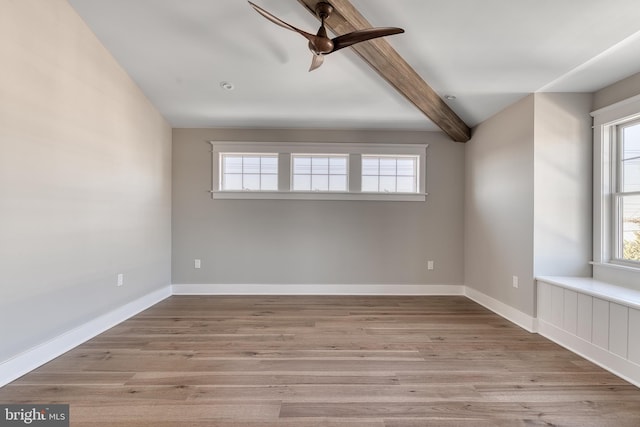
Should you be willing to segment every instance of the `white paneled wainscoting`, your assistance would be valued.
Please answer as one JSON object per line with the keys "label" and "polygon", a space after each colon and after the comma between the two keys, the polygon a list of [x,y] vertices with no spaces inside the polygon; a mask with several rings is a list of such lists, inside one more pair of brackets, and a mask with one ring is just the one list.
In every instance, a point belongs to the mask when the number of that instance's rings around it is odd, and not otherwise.
{"label": "white paneled wainscoting", "polygon": [[613,285],[589,278],[567,277],[537,277],[537,305],[538,333],[567,348],[640,387],[640,291]]}

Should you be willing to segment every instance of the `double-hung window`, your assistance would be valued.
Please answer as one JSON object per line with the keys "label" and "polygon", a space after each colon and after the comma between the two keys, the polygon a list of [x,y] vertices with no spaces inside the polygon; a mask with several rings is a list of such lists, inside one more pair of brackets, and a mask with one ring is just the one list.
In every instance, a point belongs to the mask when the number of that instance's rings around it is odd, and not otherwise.
{"label": "double-hung window", "polygon": [[614,258],[626,262],[640,262],[640,120],[636,120],[617,125],[615,131],[615,177],[613,193],[614,200],[613,204],[614,210],[613,221],[615,229],[614,238]]}
{"label": "double-hung window", "polygon": [[640,272],[640,95],[591,113],[594,119],[594,263],[597,268],[632,270],[634,274]]}
{"label": "double-hung window", "polygon": [[212,198],[217,199],[271,199],[421,201],[426,201],[426,144],[307,143],[212,142]]}

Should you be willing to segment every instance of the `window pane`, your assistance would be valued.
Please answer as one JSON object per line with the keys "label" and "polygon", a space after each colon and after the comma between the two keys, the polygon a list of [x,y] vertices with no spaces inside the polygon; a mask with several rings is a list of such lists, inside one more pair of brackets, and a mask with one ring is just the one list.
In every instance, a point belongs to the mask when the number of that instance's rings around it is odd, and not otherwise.
{"label": "window pane", "polygon": [[364,192],[378,192],[378,179],[380,179],[376,176],[363,176],[362,178],[361,191]]}
{"label": "window pane", "polygon": [[339,174],[343,175],[347,175],[347,159],[342,157],[338,158],[334,157],[335,158],[330,158],[329,163],[329,173],[333,175]]}
{"label": "window pane", "polygon": [[397,192],[417,192],[416,185],[416,181],[414,177],[409,177],[401,176],[397,178]]}
{"label": "window pane", "polygon": [[380,175],[385,175],[389,176],[392,175],[396,176],[396,160],[394,157],[393,159],[381,158],[380,161]]}
{"label": "window pane", "polygon": [[311,157],[293,157],[293,174],[311,174]]}
{"label": "window pane", "polygon": [[223,191],[228,191],[249,190],[253,191],[268,190],[277,190],[278,172],[278,155],[273,153],[269,154],[247,154],[221,153],[221,168],[222,166],[220,189]]}
{"label": "window pane", "polygon": [[243,190],[260,190],[260,175],[258,174],[245,174],[243,178]]}
{"label": "window pane", "polygon": [[[379,175],[379,162],[378,158],[362,157],[362,175]],[[376,185],[376,192],[377,190],[377,183]]]}
{"label": "window pane", "polygon": [[[370,155],[363,156],[362,173],[362,192],[383,192],[418,193],[417,180],[417,157],[399,156],[375,156]],[[379,179],[367,179],[367,176],[373,176],[378,175]]]}
{"label": "window pane", "polygon": [[242,156],[223,156],[223,170],[227,173],[235,173],[239,174],[242,173]]}
{"label": "window pane", "polygon": [[260,173],[260,157],[253,157],[245,156],[247,157],[243,157],[243,172],[246,174],[256,174]]}
{"label": "window pane", "polygon": [[329,159],[326,157],[312,157],[312,174],[316,175],[317,174],[328,174],[329,170]]}
{"label": "window pane", "polygon": [[636,158],[640,157],[640,124],[636,124],[632,126],[625,127],[623,133],[623,150],[622,159],[629,159]]}
{"label": "window pane", "polygon": [[268,157],[266,156],[261,158],[261,173],[264,174],[277,174],[278,168],[278,158],[276,157]]}
{"label": "window pane", "polygon": [[242,174],[223,174],[223,180],[222,189],[231,191],[238,190],[242,190]]}
{"label": "window pane", "polygon": [[640,158],[635,159],[623,161],[622,163],[623,173],[623,182],[622,191],[625,192],[636,191],[640,191]]}
{"label": "window pane", "polygon": [[394,176],[382,176],[380,177],[379,186],[380,186],[379,191],[382,192],[395,192],[396,190],[396,177]]}
{"label": "window pane", "polygon": [[311,189],[311,176],[309,175],[294,175],[293,180],[293,190],[296,191],[310,191]]}
{"label": "window pane", "polygon": [[640,196],[622,196],[622,217],[623,259],[635,261],[640,261]]}
{"label": "window pane", "polygon": [[261,178],[261,190],[272,191],[277,191],[278,189],[278,179],[277,175],[262,175]]}
{"label": "window pane", "polygon": [[[312,175],[311,186],[312,191],[328,191],[329,187],[328,182],[328,175]],[[328,166],[328,161],[327,164]]]}
{"label": "window pane", "polygon": [[397,159],[397,174],[400,176],[416,176],[415,163],[416,165],[415,159]]}
{"label": "window pane", "polygon": [[346,175],[331,175],[329,178],[329,191],[347,191],[347,179]]}

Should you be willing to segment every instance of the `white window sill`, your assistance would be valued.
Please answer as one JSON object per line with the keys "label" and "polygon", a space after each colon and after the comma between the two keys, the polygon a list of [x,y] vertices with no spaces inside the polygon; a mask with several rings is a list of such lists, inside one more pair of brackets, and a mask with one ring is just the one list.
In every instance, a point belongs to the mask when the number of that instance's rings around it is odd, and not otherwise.
{"label": "white window sill", "polygon": [[590,262],[591,265],[600,267],[609,268],[615,270],[620,270],[629,272],[640,273],[640,265],[636,266],[632,264],[614,263],[608,263]]}
{"label": "white window sill", "polygon": [[572,277],[550,276],[543,276],[541,277],[536,277],[536,280],[589,295],[595,297],[631,307],[636,309],[640,309],[640,291],[597,280],[589,277]]}
{"label": "white window sill", "polygon": [[297,192],[275,191],[215,191],[211,194],[213,199],[254,200],[331,200],[335,201],[346,200],[373,201],[410,201],[425,202],[427,193],[361,193],[339,192]]}

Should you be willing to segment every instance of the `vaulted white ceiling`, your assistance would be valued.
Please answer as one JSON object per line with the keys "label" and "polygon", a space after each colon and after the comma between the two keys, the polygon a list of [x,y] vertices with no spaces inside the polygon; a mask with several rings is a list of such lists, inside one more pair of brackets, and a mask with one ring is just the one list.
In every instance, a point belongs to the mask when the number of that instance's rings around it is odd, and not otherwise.
{"label": "vaulted white ceiling", "polygon": [[[78,13],[173,127],[248,127],[437,130],[436,126],[348,48],[329,55],[320,69],[307,73],[312,58],[304,38],[270,22],[255,12],[245,0],[68,0]],[[640,70],[640,3],[636,0],[351,0],[354,5],[373,26],[398,26],[407,32],[385,38],[438,94],[457,96],[446,103],[470,126],[476,125],[527,94],[538,91],[561,92],[593,92]],[[320,23],[297,0],[253,0],[256,4],[296,27],[315,33]],[[221,88],[221,82],[233,83],[232,91]]]}

